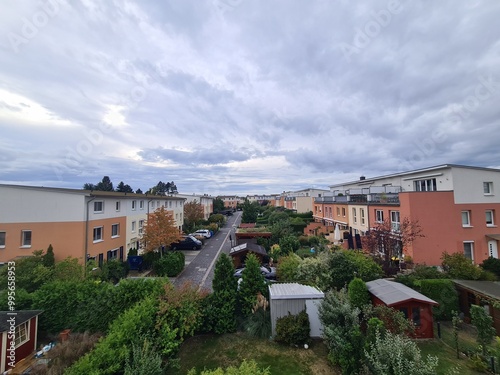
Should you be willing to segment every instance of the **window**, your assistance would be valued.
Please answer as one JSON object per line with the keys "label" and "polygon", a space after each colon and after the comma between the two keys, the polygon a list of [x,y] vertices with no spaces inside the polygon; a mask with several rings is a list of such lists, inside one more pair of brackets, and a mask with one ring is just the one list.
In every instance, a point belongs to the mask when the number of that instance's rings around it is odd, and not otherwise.
{"label": "window", "polygon": [[157,201],[156,204],[156,208],[159,208],[160,204],[160,201]]}
{"label": "window", "polygon": [[94,204],[94,213],[102,213],[103,211],[103,201],[95,201]]}
{"label": "window", "polygon": [[144,201],[142,200],[141,199],[139,207],[141,210],[144,209]]}
{"label": "window", "polygon": [[23,344],[29,340],[29,321],[27,321],[15,327],[15,336],[14,343],[16,348]]}
{"label": "window", "polygon": [[399,308],[399,311],[402,312],[405,318],[408,319],[408,308],[406,307],[403,307]]}
{"label": "window", "polygon": [[31,247],[32,239],[32,234],[31,230],[22,230],[21,233],[21,246],[24,247]]}
{"label": "window", "polygon": [[93,241],[95,242],[102,241],[103,239],[103,228],[102,226],[100,227],[95,227],[93,230]]}
{"label": "window", "polygon": [[117,259],[118,255],[118,249],[113,249],[115,250],[111,250],[107,252],[107,258],[108,262],[110,260]]}
{"label": "window", "polygon": [[487,210],[485,211],[486,219],[486,225],[489,226],[494,226],[494,211],[492,210]]}
{"label": "window", "polygon": [[414,181],[414,185],[415,191],[435,191],[437,190],[436,185],[436,180],[434,177],[433,179],[429,179],[419,180]]}
{"label": "window", "polygon": [[415,326],[419,326],[421,325],[420,314],[420,308],[418,307],[413,307],[412,310],[412,320]]}
{"label": "window", "polygon": [[169,201],[169,208],[173,207],[172,206],[172,201]]}
{"label": "window", "polygon": [[116,201],[115,205],[115,209],[116,211],[120,211],[120,201]]}
{"label": "window", "polygon": [[384,221],[384,212],[381,210],[375,210],[375,215],[377,224],[378,223],[383,223]]}
{"label": "window", "polygon": [[143,234],[144,220],[139,220],[139,235],[142,235]]}
{"label": "window", "polygon": [[467,227],[471,226],[470,217],[470,211],[463,211],[461,212],[462,220],[462,225],[463,227]]}
{"label": "window", "polygon": [[134,199],[132,202],[132,210],[135,210],[136,208],[136,202]]}
{"label": "window", "polygon": [[364,225],[365,223],[365,212],[363,208],[361,208],[360,211],[361,224]]}
{"label": "window", "polygon": [[493,182],[483,182],[483,187],[484,195],[492,195],[493,193]]}
{"label": "window", "polygon": [[397,232],[401,231],[400,230],[400,212],[398,211],[391,211],[391,225],[392,231]]}
{"label": "window", "polygon": [[464,242],[463,245],[464,249],[464,253],[465,257],[473,261],[474,260],[473,247],[473,242]]}
{"label": "window", "polygon": [[345,217],[346,215],[346,209],[344,208],[342,208],[342,216]]}
{"label": "window", "polygon": [[340,208],[338,207],[336,208],[337,214],[337,216],[340,216]]}
{"label": "window", "polygon": [[131,231],[134,232],[136,231],[136,221],[132,221],[131,226]]}
{"label": "window", "polygon": [[356,209],[354,208],[352,208],[353,223],[357,223]]}
{"label": "window", "polygon": [[2,231],[1,233],[0,231],[0,248],[5,248],[6,240],[6,232]]}
{"label": "window", "polygon": [[113,224],[111,230],[112,233],[111,234],[112,238],[117,237],[119,237],[120,233],[119,228],[120,230],[119,225],[121,224]]}

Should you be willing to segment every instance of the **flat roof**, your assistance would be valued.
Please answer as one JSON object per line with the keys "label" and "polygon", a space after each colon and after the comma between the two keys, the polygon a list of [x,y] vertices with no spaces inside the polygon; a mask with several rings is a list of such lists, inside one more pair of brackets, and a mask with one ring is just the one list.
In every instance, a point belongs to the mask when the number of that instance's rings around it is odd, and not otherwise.
{"label": "flat roof", "polygon": [[437,302],[414,290],[400,283],[383,279],[379,279],[365,283],[369,292],[383,302],[389,307],[400,303],[413,300],[429,304],[438,305]]}
{"label": "flat roof", "polygon": [[324,298],[324,293],[318,289],[314,287],[297,283],[276,283],[269,285],[270,299],[311,299],[320,299]]}
{"label": "flat roof", "polygon": [[453,280],[455,284],[490,297],[496,299],[500,299],[500,282],[487,281],[465,280]]}
{"label": "flat roof", "polygon": [[245,251],[249,251],[263,255],[267,255],[267,253],[264,247],[260,245],[252,243],[245,242],[245,243],[239,245],[231,248],[229,254],[231,256],[233,256],[241,252]]}

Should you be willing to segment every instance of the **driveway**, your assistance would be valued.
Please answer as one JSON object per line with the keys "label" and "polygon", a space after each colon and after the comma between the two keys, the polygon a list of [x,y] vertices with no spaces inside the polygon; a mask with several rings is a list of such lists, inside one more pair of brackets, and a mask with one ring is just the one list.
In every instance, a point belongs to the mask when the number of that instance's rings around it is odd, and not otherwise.
{"label": "driveway", "polygon": [[228,216],[225,226],[219,230],[220,231],[206,241],[204,245],[200,251],[183,251],[186,259],[185,268],[181,274],[171,280],[176,286],[180,286],[186,282],[190,282],[195,285],[198,285],[200,289],[207,289],[212,292],[212,282],[214,271],[215,263],[221,252],[228,254],[231,248],[230,238],[235,242],[235,230],[241,220],[242,211],[236,211],[232,216]]}

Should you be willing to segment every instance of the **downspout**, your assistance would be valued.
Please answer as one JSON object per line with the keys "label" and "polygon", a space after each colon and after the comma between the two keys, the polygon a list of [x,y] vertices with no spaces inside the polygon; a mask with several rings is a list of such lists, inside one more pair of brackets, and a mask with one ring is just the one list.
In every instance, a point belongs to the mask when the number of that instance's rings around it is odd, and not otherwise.
{"label": "downspout", "polygon": [[89,205],[92,201],[96,199],[96,197],[91,194],[90,195],[91,199],[87,201],[86,209],[85,228],[85,240],[84,267],[84,278],[86,278],[87,274],[87,266],[88,248],[88,244],[89,232],[88,234],[89,226]]}

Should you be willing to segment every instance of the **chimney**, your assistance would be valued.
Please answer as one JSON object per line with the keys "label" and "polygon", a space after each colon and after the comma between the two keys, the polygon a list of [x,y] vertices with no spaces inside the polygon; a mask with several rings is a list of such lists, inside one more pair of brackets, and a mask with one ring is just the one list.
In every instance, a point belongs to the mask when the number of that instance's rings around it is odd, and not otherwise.
{"label": "chimney", "polygon": [[365,180],[367,178],[364,176],[360,176],[359,180],[360,178],[360,182],[361,181]]}

